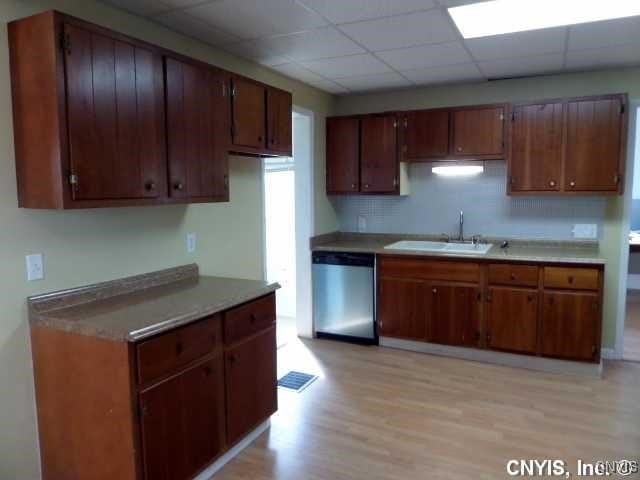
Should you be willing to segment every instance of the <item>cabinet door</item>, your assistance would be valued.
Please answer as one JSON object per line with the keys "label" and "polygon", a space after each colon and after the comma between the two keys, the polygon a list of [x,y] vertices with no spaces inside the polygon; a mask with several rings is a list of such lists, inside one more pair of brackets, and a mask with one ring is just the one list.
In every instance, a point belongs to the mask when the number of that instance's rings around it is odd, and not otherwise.
{"label": "cabinet door", "polygon": [[427,329],[428,287],[426,283],[418,280],[390,278],[381,278],[378,283],[378,308],[379,334],[384,336],[417,340],[426,340]]}
{"label": "cabinet door", "polygon": [[579,360],[595,361],[599,358],[600,342],[600,330],[601,312],[598,294],[563,292],[545,292],[543,301],[542,334],[542,354],[547,356]]}
{"label": "cabinet door", "polygon": [[266,145],[266,111],[265,88],[264,86],[249,80],[235,77],[232,82],[232,107],[233,137],[232,141],[234,145],[244,147],[251,147],[257,149],[264,150]]}
{"label": "cabinet door", "polygon": [[404,159],[409,160],[424,160],[447,157],[449,152],[449,110],[422,110],[418,111],[407,112],[404,121]]}
{"label": "cabinet door", "polygon": [[233,445],[242,437],[265,420],[277,410],[276,347],[275,326],[228,350],[225,355],[227,417],[227,441],[229,446]]}
{"label": "cabinet door", "polygon": [[503,106],[493,107],[453,110],[453,150],[452,154],[456,157],[481,158],[502,158],[504,154],[504,120],[505,110]]}
{"label": "cabinet door", "polygon": [[621,171],[623,144],[623,133],[624,117],[622,96],[592,99],[576,100],[568,102],[567,149],[565,167],[565,191],[618,191],[621,183]]}
{"label": "cabinet door", "polygon": [[563,155],[563,133],[564,123],[563,102],[515,106],[512,114],[509,165],[509,192],[559,191],[561,187],[561,179]]}
{"label": "cabinet door", "polygon": [[292,149],[292,97],[290,93],[272,88],[267,88],[267,135],[268,141],[267,148],[270,150],[291,155]]}
{"label": "cabinet door", "polygon": [[497,288],[490,288],[487,300],[487,346],[493,349],[534,354],[537,349],[538,297],[538,290],[528,290],[509,288]]}
{"label": "cabinet door", "polygon": [[361,193],[395,193],[398,189],[398,165],[397,120],[394,114],[393,115],[375,116],[361,118]]}
{"label": "cabinet door", "polygon": [[228,133],[219,124],[227,124],[228,112],[224,79],[221,74],[210,68],[166,58],[167,127],[169,167],[169,191],[171,197],[192,199],[213,197],[223,199],[227,197],[228,153]]}
{"label": "cabinet door", "polygon": [[441,284],[433,283],[431,287],[431,303],[429,323],[429,341],[448,345],[467,346],[477,345],[479,337],[479,311],[480,299],[478,287]]}
{"label": "cabinet door", "polygon": [[360,156],[360,120],[355,117],[333,117],[327,119],[326,128],[326,189],[328,194],[358,193],[360,186],[359,168]]}
{"label": "cabinet door", "polygon": [[201,363],[178,375],[140,392],[141,432],[144,475],[147,480],[176,480],[189,479],[210,463],[223,451],[224,445],[225,414],[224,397],[224,374],[221,356]]}
{"label": "cabinet door", "polygon": [[166,161],[164,145],[165,137],[162,59],[158,53],[67,23],[64,27],[71,46],[65,50],[65,65],[70,168],[74,176],[72,194],[75,200],[125,199],[163,196],[166,191],[165,178]]}

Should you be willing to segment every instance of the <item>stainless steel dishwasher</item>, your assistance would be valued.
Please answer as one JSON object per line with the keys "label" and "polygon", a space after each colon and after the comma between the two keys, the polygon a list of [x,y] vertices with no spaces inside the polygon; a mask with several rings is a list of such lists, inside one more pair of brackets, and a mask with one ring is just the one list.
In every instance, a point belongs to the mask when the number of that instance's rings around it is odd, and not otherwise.
{"label": "stainless steel dishwasher", "polygon": [[375,284],[374,271],[375,257],[371,254],[332,252],[314,252],[312,256],[313,266],[313,306],[315,330],[317,338],[329,338],[363,344],[379,344],[375,319]]}

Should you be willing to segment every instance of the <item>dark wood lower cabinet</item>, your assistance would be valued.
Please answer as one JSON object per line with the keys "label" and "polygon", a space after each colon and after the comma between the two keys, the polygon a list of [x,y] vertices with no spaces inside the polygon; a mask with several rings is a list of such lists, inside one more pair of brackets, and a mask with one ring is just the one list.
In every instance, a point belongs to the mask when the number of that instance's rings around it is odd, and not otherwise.
{"label": "dark wood lower cabinet", "polygon": [[479,318],[480,292],[478,287],[441,284],[437,283],[431,285],[432,306],[430,310],[429,329],[429,341],[442,344],[457,346],[471,346],[476,345],[479,337]]}
{"label": "dark wood lower cabinet", "polygon": [[141,433],[143,457],[143,468],[146,480],[173,480],[190,479],[206,466],[223,451],[225,442],[224,375],[221,354],[140,392]]}
{"label": "dark wood lower cabinet", "polygon": [[428,299],[428,285],[423,281],[410,279],[382,278],[379,280],[378,293],[379,304],[378,317],[380,335],[392,337],[419,340],[426,340],[427,334]]}
{"label": "dark wood lower cabinet", "polygon": [[487,297],[487,322],[486,343],[489,348],[514,352],[535,354],[537,349],[538,297],[538,290],[496,287],[491,287]]}

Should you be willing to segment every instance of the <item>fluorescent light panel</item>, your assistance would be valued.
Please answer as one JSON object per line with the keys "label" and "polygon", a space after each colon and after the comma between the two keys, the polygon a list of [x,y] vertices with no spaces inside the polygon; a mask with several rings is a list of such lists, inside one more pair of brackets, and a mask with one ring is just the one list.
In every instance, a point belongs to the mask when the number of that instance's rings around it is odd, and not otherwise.
{"label": "fluorescent light panel", "polygon": [[484,165],[434,165],[432,168],[432,172],[437,175],[446,176],[467,176],[481,174],[484,170]]}
{"label": "fluorescent light panel", "polygon": [[447,9],[465,39],[577,24],[634,16],[640,15],[640,0],[491,0]]}

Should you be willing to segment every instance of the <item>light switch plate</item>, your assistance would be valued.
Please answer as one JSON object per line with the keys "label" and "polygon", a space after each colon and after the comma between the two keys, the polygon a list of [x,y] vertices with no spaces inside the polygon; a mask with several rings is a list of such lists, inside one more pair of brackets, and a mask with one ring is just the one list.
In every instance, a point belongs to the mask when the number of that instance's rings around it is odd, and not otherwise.
{"label": "light switch plate", "polygon": [[575,224],[573,230],[573,234],[574,238],[591,239],[597,239],[597,224]]}
{"label": "light switch plate", "polygon": [[196,249],[197,239],[197,237],[195,233],[187,233],[186,238],[186,242],[187,252],[190,253],[194,253]]}
{"label": "light switch plate", "polygon": [[358,218],[358,232],[362,233],[366,231],[367,218],[363,215],[359,215]]}
{"label": "light switch plate", "polygon": [[26,258],[27,280],[29,281],[40,280],[44,278],[43,257],[42,253],[27,255]]}

